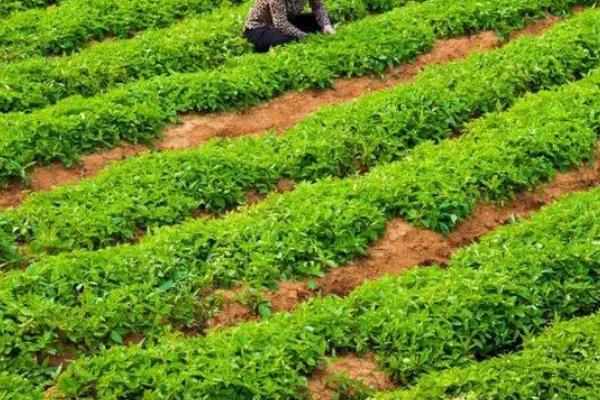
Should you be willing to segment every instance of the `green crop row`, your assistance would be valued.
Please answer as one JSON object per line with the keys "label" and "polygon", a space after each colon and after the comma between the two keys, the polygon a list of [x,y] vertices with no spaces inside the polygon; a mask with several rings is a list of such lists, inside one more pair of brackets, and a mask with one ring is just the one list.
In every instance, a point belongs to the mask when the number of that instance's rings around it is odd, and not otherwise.
{"label": "green crop row", "polygon": [[58,6],[45,9],[33,9],[25,12],[14,14],[3,20],[0,26],[0,63],[12,61],[38,55],[58,55],[71,53],[81,48],[91,40],[96,40],[108,37],[130,37],[136,32],[147,28],[167,26],[186,16],[192,16],[231,3],[225,0],[86,0],[64,2]]}
{"label": "green crop row", "polygon": [[193,220],[173,228],[161,229],[135,245],[125,245],[97,251],[78,251],[41,259],[25,270],[6,272],[0,281],[0,310],[5,322],[0,328],[0,368],[37,379],[46,372],[45,360],[68,349],[68,353],[91,354],[105,347],[123,341],[131,332],[145,335],[148,341],[174,328],[202,329],[214,306],[213,289],[243,282],[255,286],[274,286],[278,281],[296,277],[319,276],[331,267],[342,264],[365,251],[368,245],[383,234],[386,221],[393,216],[401,216],[419,225],[447,231],[470,214],[478,200],[503,198],[553,176],[557,169],[577,165],[592,156],[600,126],[600,70],[584,80],[557,91],[528,96],[506,113],[494,114],[470,125],[465,136],[436,145],[428,143],[416,147],[404,160],[375,168],[366,175],[341,180],[328,179],[312,184],[302,184],[293,192],[271,196],[259,205],[213,220]]}
{"label": "green crop row", "polygon": [[49,6],[58,2],[54,0],[3,0],[0,6],[0,18],[3,18],[13,13],[26,10],[33,8],[41,8]]}
{"label": "green crop row", "polygon": [[28,111],[50,105],[63,98],[76,94],[91,96],[116,85],[138,79],[144,79],[176,72],[190,72],[215,67],[231,57],[250,51],[250,44],[240,35],[248,4],[220,8],[209,15],[186,19],[167,28],[147,31],[131,39],[104,42],[84,49],[80,52],[69,56],[48,58],[41,56],[0,66],[0,112],[19,111]]}
{"label": "green crop row", "polygon": [[[132,39],[106,42],[91,47],[71,56],[52,58],[39,57],[9,64],[0,69],[0,112],[19,111],[29,111],[52,104],[61,99],[71,95],[91,96],[118,84],[176,72],[190,72],[216,67],[232,57],[250,52],[252,46],[242,37],[243,25],[250,3],[245,3],[239,6],[220,8],[210,15],[196,18],[190,18],[165,29],[148,31]],[[387,1],[384,6],[371,0],[326,0],[326,4],[331,18],[334,22],[357,20],[365,17],[368,12],[382,12],[404,5],[406,0]]]}
{"label": "green crop row", "polygon": [[306,399],[306,379],[329,354],[347,351],[375,353],[382,368],[401,386],[412,385],[425,374],[454,367],[463,367],[520,348],[525,338],[536,334],[555,320],[591,314],[598,309],[600,260],[600,190],[596,190],[565,199],[533,216],[531,221],[504,228],[456,255],[447,269],[430,268],[416,269],[399,277],[389,277],[367,283],[344,299],[326,298],[313,301],[293,313],[277,314],[259,323],[250,323],[211,333],[202,338],[165,337],[158,344],[118,346],[72,364],[59,379],[60,392],[72,397],[112,398],[184,398],[186,393],[192,393],[199,398],[222,399]]}
{"label": "green crop row", "polygon": [[457,368],[431,374],[422,378],[414,388],[374,397],[381,400],[450,400],[457,399],[472,400],[481,399],[494,400],[517,399],[556,399],[567,400],[596,399],[600,390],[600,313],[593,316],[578,318],[557,324],[539,336],[526,341],[522,352],[483,362],[464,368]]}
{"label": "green crop row", "polygon": [[220,212],[244,202],[246,193],[254,188],[264,193],[272,189],[278,179],[314,180],[327,176],[345,176],[377,164],[397,160],[409,149],[422,141],[444,139],[468,119],[494,110],[506,108],[526,91],[533,91],[569,81],[572,77],[581,75],[597,64],[600,53],[600,12],[591,11],[558,25],[539,38],[524,38],[501,49],[452,64],[427,70],[414,83],[362,98],[347,105],[328,107],[308,118],[279,138],[272,135],[214,142],[197,149],[149,154],[114,165],[95,178],[75,185],[33,195],[21,208],[0,213],[7,235],[13,233],[20,242],[28,242],[35,253],[48,252],[53,253],[82,248],[97,249],[133,238],[137,229],[179,222],[199,208]]}
{"label": "green crop row", "polygon": [[377,17],[370,17],[344,27],[333,37],[316,35],[305,43],[280,48],[270,54],[252,54],[234,58],[218,69],[193,73],[181,73],[128,84],[91,98],[72,97],[61,101],[55,105],[29,114],[10,113],[0,116],[0,183],[5,184],[12,178],[24,177],[26,169],[34,165],[58,160],[70,165],[82,153],[101,147],[114,146],[122,141],[153,140],[167,123],[175,120],[177,114],[188,111],[212,111],[243,107],[261,102],[287,90],[329,86],[336,77],[382,72],[388,67],[409,59],[430,48],[435,37],[445,37],[492,27],[504,30],[516,26],[521,26],[533,17],[541,17],[545,11],[567,11],[572,2],[561,0],[530,1],[522,0],[501,0],[491,1],[469,0],[433,0],[422,4],[412,4]]}

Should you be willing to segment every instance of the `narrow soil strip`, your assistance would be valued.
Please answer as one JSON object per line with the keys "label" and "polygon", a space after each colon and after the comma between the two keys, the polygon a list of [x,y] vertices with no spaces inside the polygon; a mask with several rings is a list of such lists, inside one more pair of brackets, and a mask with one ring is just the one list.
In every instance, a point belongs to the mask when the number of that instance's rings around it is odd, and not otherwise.
{"label": "narrow soil strip", "polygon": [[[478,205],[472,217],[466,220],[447,236],[428,230],[416,227],[398,218],[390,220],[387,224],[386,234],[371,246],[367,254],[343,266],[329,271],[325,276],[314,281],[286,281],[280,283],[277,291],[260,293],[268,301],[272,312],[292,311],[301,303],[318,295],[332,295],[345,296],[368,280],[378,279],[385,275],[398,275],[414,267],[436,264],[445,266],[453,252],[474,242],[484,235],[515,219],[528,218],[533,212],[565,195],[586,190],[600,184],[600,144],[593,163],[564,173],[558,173],[552,181],[542,185],[538,189],[522,193],[504,205],[486,204]],[[361,357],[350,354],[340,358],[309,377],[309,390],[313,395],[313,399],[332,399],[336,393],[335,384],[330,384],[330,378],[339,373],[344,373],[352,379],[376,390],[387,390],[393,388],[393,383],[378,367],[373,356]],[[233,290],[217,290],[216,294],[222,299],[223,304],[220,312],[206,322],[206,329],[216,330],[248,321],[256,321],[260,319],[249,306],[240,302],[238,296],[246,289],[241,287]],[[73,361],[73,357],[63,356],[52,357],[49,364],[66,367]],[[124,341],[126,345],[144,342],[144,337],[138,334],[129,334]],[[194,331],[185,334],[199,334]],[[288,187],[287,181],[281,186]],[[52,386],[47,393],[54,391]]]}
{"label": "narrow soil strip", "polygon": [[183,118],[183,125],[168,130],[158,146],[161,149],[179,149],[197,146],[212,137],[234,137],[253,134],[269,130],[280,132],[293,126],[307,116],[325,105],[333,105],[349,101],[372,92],[390,88],[396,85],[413,81],[420,71],[428,65],[441,64],[464,58],[474,52],[488,50],[499,47],[501,42],[494,33],[486,31],[475,35],[453,39],[439,40],[430,52],[419,56],[412,62],[390,69],[381,79],[373,76],[363,76],[351,79],[343,79],[337,80],[333,89],[317,90],[309,90],[301,92],[288,92],[275,99],[244,111],[234,111],[211,115],[189,115]]}
{"label": "narrow soil strip", "polygon": [[[442,64],[466,58],[472,53],[488,51],[499,47],[503,44],[493,32],[485,31],[475,35],[451,39],[438,40],[431,51],[416,58],[414,62],[389,69],[382,78],[371,76],[336,80],[334,89],[289,92],[259,106],[240,111],[206,114],[190,114],[183,117],[181,124],[167,128],[163,138],[155,146],[158,151],[191,148],[199,146],[211,138],[220,137],[235,137],[262,133],[267,130],[274,130],[280,133],[323,106],[342,103],[370,93],[413,81],[420,71],[429,65]],[[124,144],[122,146],[84,156],[79,164],[69,168],[59,163],[33,168],[29,174],[29,184],[14,184],[0,191],[0,207],[18,206],[33,192],[49,190],[60,185],[73,184],[83,179],[95,176],[110,163],[151,150],[148,146]],[[533,22],[525,28],[514,32],[512,38],[528,35],[537,35],[562,19],[549,15],[545,19]]]}
{"label": "narrow soil strip", "polygon": [[[316,288],[311,290],[307,281],[294,281],[282,282],[277,291],[264,294],[270,303],[272,312],[292,311],[298,304],[318,295],[335,295],[345,296],[366,281],[376,279],[388,274],[397,275],[415,266],[436,264],[445,265],[454,251],[475,241],[486,234],[516,218],[528,218],[533,212],[567,194],[586,190],[600,183],[600,147],[596,153],[596,162],[565,173],[560,173],[550,182],[533,191],[522,193],[504,206],[486,204],[478,205],[473,216],[461,224],[447,237],[432,231],[415,227],[400,219],[393,219],[387,225],[386,234],[371,247],[367,255],[339,268],[333,270],[315,282]],[[349,354],[335,360],[308,377],[308,388],[312,399],[333,400],[338,393],[335,377],[340,373],[369,388],[379,391],[392,390],[395,386],[390,377],[380,370],[373,355],[361,356]],[[207,323],[213,329],[259,319],[250,308],[234,300],[239,290],[220,292],[226,304],[221,312]]]}
{"label": "narrow soil strip", "polygon": [[336,376],[342,375],[368,388],[379,391],[390,390],[396,388],[390,377],[380,370],[373,354],[368,354],[364,356],[360,356],[353,354],[346,354],[335,359],[324,368],[311,376],[308,381],[308,390],[313,400],[330,400],[334,399],[337,392],[337,387]]}
{"label": "narrow soil strip", "polygon": [[[281,283],[277,291],[263,293],[264,298],[268,301],[273,312],[292,311],[298,304],[318,295],[334,295],[345,296],[366,281],[376,279],[388,274],[397,275],[415,266],[438,264],[444,266],[453,252],[462,247],[472,243],[485,234],[509,222],[515,218],[528,218],[531,213],[562,196],[579,191],[583,191],[600,184],[600,147],[596,153],[596,161],[591,165],[587,165],[565,173],[560,173],[550,182],[533,191],[522,193],[504,206],[489,204],[482,204],[477,207],[472,217],[466,220],[447,236],[428,230],[416,227],[400,219],[388,221],[386,235],[372,245],[366,256],[358,258],[345,266],[330,270],[324,277],[311,281],[289,281]],[[208,329],[218,329],[245,321],[259,319],[248,306],[239,303],[236,296],[244,288],[239,288],[232,291],[219,291],[218,295],[222,298],[224,303],[220,312],[207,322]]]}

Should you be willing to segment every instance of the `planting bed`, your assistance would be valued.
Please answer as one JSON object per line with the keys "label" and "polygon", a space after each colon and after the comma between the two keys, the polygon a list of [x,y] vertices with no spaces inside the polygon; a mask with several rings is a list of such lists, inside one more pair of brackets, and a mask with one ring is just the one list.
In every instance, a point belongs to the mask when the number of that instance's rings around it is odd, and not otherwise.
{"label": "planting bed", "polygon": [[8,1],[0,7],[0,184],[0,399],[449,399],[594,399],[600,386],[600,144],[600,13],[592,1],[526,0],[329,0],[325,3],[340,26],[335,36],[316,35],[265,54],[255,54],[240,35],[250,3],[206,0]]}

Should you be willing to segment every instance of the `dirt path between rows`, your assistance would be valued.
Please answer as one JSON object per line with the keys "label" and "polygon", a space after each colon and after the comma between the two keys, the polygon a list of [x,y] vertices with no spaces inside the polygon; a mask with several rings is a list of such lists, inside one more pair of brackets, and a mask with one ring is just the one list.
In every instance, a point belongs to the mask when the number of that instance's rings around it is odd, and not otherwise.
{"label": "dirt path between rows", "polygon": [[[382,90],[413,81],[420,71],[427,66],[446,63],[462,59],[475,52],[483,52],[497,48],[503,44],[493,32],[485,31],[475,35],[451,39],[438,40],[430,52],[417,57],[413,62],[389,69],[382,78],[370,76],[336,80],[335,88],[317,91],[289,92],[262,105],[244,110],[201,115],[193,114],[183,116],[181,124],[167,128],[162,139],[155,146],[158,151],[192,148],[199,146],[211,138],[220,137],[235,137],[262,133],[267,130],[282,131],[293,126],[309,114],[326,105],[337,104],[351,100],[372,92]],[[84,156],[78,165],[68,168],[59,163],[33,168],[29,174],[30,184],[14,184],[0,191],[0,207],[19,206],[31,193],[50,190],[61,185],[74,184],[83,179],[95,176],[112,162],[149,151],[149,146],[124,144],[116,148]],[[526,35],[537,35],[562,19],[549,15],[545,19],[533,22],[523,29],[514,32],[511,37],[515,38]]]}
{"label": "dirt path between rows", "polygon": [[[596,161],[591,165],[585,165],[577,169],[559,174],[551,181],[541,186],[536,190],[521,193],[503,206],[491,204],[479,204],[472,216],[464,221],[447,236],[425,229],[416,227],[401,219],[395,218],[387,223],[385,235],[370,247],[367,255],[359,258],[341,267],[331,270],[323,277],[310,282],[315,289],[310,290],[308,281],[291,281],[281,282],[277,291],[264,293],[274,312],[291,311],[300,303],[319,294],[345,296],[365,281],[379,278],[387,274],[395,275],[417,265],[445,265],[453,252],[462,247],[472,243],[485,234],[516,218],[525,218],[545,205],[567,194],[585,190],[600,184],[600,146],[596,153]],[[242,289],[219,291],[219,295],[225,300],[226,304],[221,312],[207,322],[210,329],[234,325],[243,321],[258,319],[249,308],[235,301],[236,296]]]}
{"label": "dirt path between rows", "polygon": [[[308,390],[313,400],[333,400],[338,391],[339,386],[336,377],[342,375],[371,389],[379,391],[393,390],[395,386],[390,377],[380,370],[374,355],[368,354],[362,356],[354,354],[345,354],[337,357],[325,367],[314,374],[308,381]],[[346,395],[356,395],[351,389]]]}
{"label": "dirt path between rows", "polygon": [[[416,266],[425,266],[435,264],[445,266],[453,252],[476,241],[482,236],[517,218],[528,218],[533,212],[567,194],[586,190],[600,184],[600,146],[594,163],[565,173],[560,173],[551,181],[532,191],[524,192],[502,206],[487,204],[478,205],[472,217],[466,220],[447,236],[428,230],[416,227],[400,219],[388,221],[386,234],[371,246],[366,256],[357,259],[344,266],[331,270],[323,277],[310,283],[317,287],[310,289],[308,280],[282,282],[277,291],[263,293],[273,312],[291,311],[301,303],[315,296],[336,295],[345,296],[366,281],[380,278],[385,275],[398,275]],[[332,375],[343,373],[377,390],[390,389],[390,380],[382,374],[373,358],[348,355],[319,371],[309,378],[309,387],[314,399],[330,400],[335,396],[335,388],[330,385]],[[210,330],[259,319],[251,309],[233,300],[240,289],[232,291],[220,291],[226,302],[220,313],[207,322]]]}
{"label": "dirt path between rows", "polygon": [[[484,235],[515,219],[529,217],[533,212],[565,195],[586,190],[600,184],[600,145],[595,154],[595,162],[564,173],[558,173],[554,179],[532,191],[521,193],[503,206],[491,204],[479,204],[472,217],[464,221],[447,236],[428,230],[416,227],[396,217],[388,222],[385,235],[373,244],[366,255],[338,268],[330,270],[325,276],[314,281],[314,289],[309,288],[309,280],[281,282],[277,291],[263,292],[263,296],[267,299],[273,312],[293,311],[299,304],[313,297],[331,295],[345,296],[366,281],[380,278],[386,275],[398,275],[414,267],[436,264],[445,266],[453,252],[476,241]],[[322,366],[312,375],[308,377],[308,388],[313,399],[333,400],[337,393],[334,377],[338,374],[343,374],[375,390],[387,390],[395,388],[393,382],[380,369],[373,355],[345,354]],[[235,300],[243,288],[233,290],[221,290],[217,291],[225,301],[221,311],[206,323],[208,330],[218,330],[247,321],[257,321],[261,319],[248,307]],[[54,358],[53,363],[65,367],[74,360],[66,356]],[[129,344],[142,342],[144,338],[137,334],[128,336],[125,342]],[[50,387],[48,394],[56,388]]]}

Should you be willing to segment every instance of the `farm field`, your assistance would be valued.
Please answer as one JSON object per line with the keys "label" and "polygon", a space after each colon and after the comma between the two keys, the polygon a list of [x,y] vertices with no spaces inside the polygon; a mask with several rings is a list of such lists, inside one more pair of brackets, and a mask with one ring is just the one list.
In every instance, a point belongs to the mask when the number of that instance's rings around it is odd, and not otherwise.
{"label": "farm field", "polygon": [[600,10],[593,0],[324,0],[337,30],[334,35],[312,34],[300,41],[257,54],[241,34],[252,2],[223,0],[5,0],[0,11],[0,399],[346,399],[351,400],[598,399],[600,384]]}

